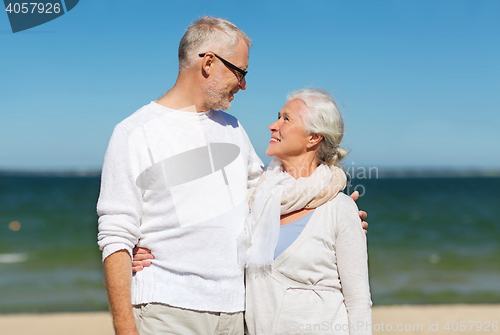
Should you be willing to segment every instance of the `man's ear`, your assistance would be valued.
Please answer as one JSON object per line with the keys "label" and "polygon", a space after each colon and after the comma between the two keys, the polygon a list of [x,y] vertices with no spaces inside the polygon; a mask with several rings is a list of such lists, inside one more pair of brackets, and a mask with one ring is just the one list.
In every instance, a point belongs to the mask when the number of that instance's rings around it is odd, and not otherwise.
{"label": "man's ear", "polygon": [[307,145],[308,148],[312,148],[318,145],[320,145],[319,144],[323,138],[323,135],[319,134],[313,134],[309,135],[309,141]]}
{"label": "man's ear", "polygon": [[214,57],[212,54],[208,53],[203,57],[202,62],[202,72],[204,77],[206,78],[210,76],[212,68],[213,60],[214,62]]}

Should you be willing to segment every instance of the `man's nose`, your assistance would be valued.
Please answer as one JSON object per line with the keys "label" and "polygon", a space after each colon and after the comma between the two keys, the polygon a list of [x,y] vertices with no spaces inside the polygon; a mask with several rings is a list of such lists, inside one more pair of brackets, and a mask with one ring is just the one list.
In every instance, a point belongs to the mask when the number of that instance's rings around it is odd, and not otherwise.
{"label": "man's nose", "polygon": [[241,90],[246,90],[246,78],[244,77],[240,82],[239,80],[238,86],[239,86]]}

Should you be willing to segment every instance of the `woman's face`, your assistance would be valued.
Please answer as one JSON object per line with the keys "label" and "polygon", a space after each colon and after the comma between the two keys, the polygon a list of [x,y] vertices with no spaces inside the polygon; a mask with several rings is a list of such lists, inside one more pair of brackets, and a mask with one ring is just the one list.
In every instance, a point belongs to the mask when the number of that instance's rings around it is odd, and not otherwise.
{"label": "woman's face", "polygon": [[311,137],[306,131],[302,118],[303,113],[307,113],[307,108],[303,100],[299,99],[293,99],[286,103],[278,114],[278,120],[269,126],[272,133],[270,142],[266,152],[267,156],[273,156],[281,160],[287,160],[293,157],[298,157],[305,154],[307,151],[307,146]]}

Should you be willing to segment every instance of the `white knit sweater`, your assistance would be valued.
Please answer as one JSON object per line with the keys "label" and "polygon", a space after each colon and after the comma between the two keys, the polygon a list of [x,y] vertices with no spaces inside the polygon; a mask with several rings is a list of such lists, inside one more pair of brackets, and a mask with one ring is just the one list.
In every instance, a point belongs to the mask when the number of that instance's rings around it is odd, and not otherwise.
{"label": "white knit sweater", "polygon": [[244,310],[244,291],[243,268],[238,265],[236,236],[241,230],[248,211],[247,198],[247,187],[253,187],[262,172],[262,163],[256,154],[244,130],[234,117],[219,111],[196,113],[171,110],[153,102],[140,109],[115,127],[104,161],[100,194],[97,206],[99,218],[98,244],[103,253],[103,259],[116,251],[124,249],[130,252],[135,245],[149,248],[155,256],[153,264],[135,275],[132,284],[132,304],[158,302],[178,307],[202,311],[235,312]]}

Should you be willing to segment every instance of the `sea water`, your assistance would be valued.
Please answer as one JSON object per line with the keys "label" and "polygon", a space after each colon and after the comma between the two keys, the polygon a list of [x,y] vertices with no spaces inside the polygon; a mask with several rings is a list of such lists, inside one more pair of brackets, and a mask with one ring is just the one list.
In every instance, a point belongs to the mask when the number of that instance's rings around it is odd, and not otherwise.
{"label": "sea water", "polygon": [[[500,303],[500,197],[495,193],[500,187],[500,178],[385,178],[381,179],[353,179],[349,192],[356,187],[362,194],[357,206],[369,213],[368,249],[371,292],[374,304],[481,303]],[[105,310],[107,306],[102,274],[101,255],[96,243],[97,227],[96,205],[100,181],[98,177],[46,177],[42,176],[20,177],[0,176],[0,313]]]}
{"label": "sea water", "polygon": [[389,178],[377,179],[353,180],[353,184],[363,185],[364,195],[358,202],[358,206],[369,213],[367,221],[369,225],[368,242],[370,285],[374,304],[478,303],[500,303],[500,198],[495,192],[500,189],[500,178]]}

